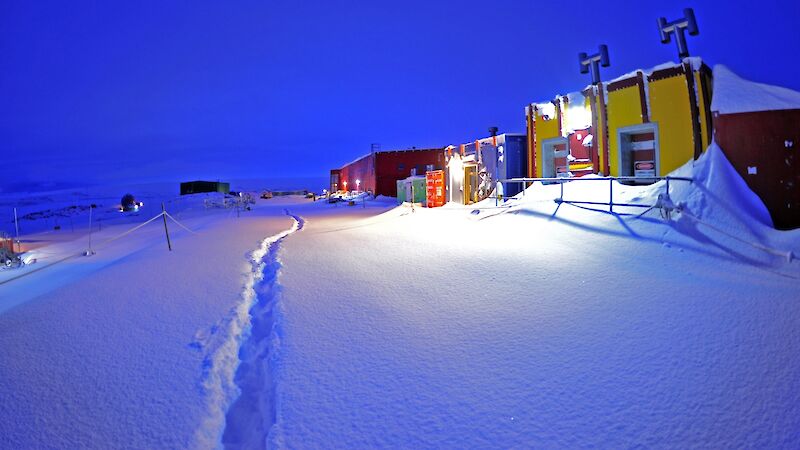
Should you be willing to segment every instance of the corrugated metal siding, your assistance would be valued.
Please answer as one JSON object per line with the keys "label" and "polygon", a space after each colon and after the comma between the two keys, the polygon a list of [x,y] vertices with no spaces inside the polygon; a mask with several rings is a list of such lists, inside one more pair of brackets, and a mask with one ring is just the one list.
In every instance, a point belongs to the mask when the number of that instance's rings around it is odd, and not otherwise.
{"label": "corrugated metal siding", "polygon": [[651,76],[648,85],[650,104],[650,114],[652,121],[657,123],[659,128],[659,150],[660,158],[657,175],[665,175],[681,166],[694,157],[694,143],[691,106],[686,76],[681,69],[670,76],[658,76],[658,71]]}
{"label": "corrugated metal siding", "polygon": [[417,168],[417,175],[424,176],[428,165],[432,166],[432,170],[443,170],[445,166],[445,149],[427,149],[400,151],[388,151],[376,153],[375,172],[376,195],[397,197],[397,181],[409,177],[413,168]]}
{"label": "corrugated metal siding", "polygon": [[800,228],[800,147],[800,110],[785,110],[730,114],[713,114],[714,138],[732,164],[748,185],[762,200],[768,209],[776,229],[789,229]]}
{"label": "corrugated metal siding", "polygon": [[608,87],[607,109],[608,113],[609,148],[609,160],[610,176],[620,176],[620,162],[618,157],[620,145],[617,130],[621,128],[644,123],[642,113],[642,99],[637,76],[631,78],[612,83]]}
{"label": "corrugated metal siding", "polygon": [[[500,178],[518,178],[526,176],[528,164],[527,157],[528,157],[526,136],[505,136],[504,149],[504,164],[501,165],[505,172],[500,174]],[[504,195],[508,197],[518,194],[523,188],[522,184],[510,183],[504,186],[505,190]]]}
{"label": "corrugated metal siding", "polygon": [[[358,188],[361,191],[370,191],[375,192],[376,188],[374,168],[374,154],[370,154],[341,168],[340,171],[340,180],[341,184],[338,189],[352,191],[357,189],[357,185],[356,181],[360,179],[360,185]],[[347,182],[346,189],[343,185]]]}
{"label": "corrugated metal siding", "polygon": [[542,141],[555,137],[559,137],[561,133],[559,121],[554,118],[544,119],[546,118],[536,110],[534,117],[535,134],[535,152],[536,162],[535,167],[536,173],[536,177],[542,177],[544,160],[543,161]]}

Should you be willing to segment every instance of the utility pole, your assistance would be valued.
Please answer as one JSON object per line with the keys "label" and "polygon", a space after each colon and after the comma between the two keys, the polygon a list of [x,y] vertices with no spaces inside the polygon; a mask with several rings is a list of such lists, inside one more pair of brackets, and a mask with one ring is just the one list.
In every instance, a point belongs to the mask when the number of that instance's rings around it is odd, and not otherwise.
{"label": "utility pole", "polygon": [[169,251],[172,251],[170,238],[169,236],[167,224],[166,212],[165,207],[163,201],[162,203],[162,216],[164,224],[165,232]]}
{"label": "utility pole", "polygon": [[[592,79],[592,94],[599,100],[599,104],[595,104],[595,98],[592,99],[592,109],[597,111],[597,115],[602,118],[603,126],[601,130],[594,130],[596,135],[602,136],[602,148],[598,148],[597,152],[597,164],[598,170],[600,169],[599,160],[602,155],[604,166],[603,171],[607,176],[610,170],[608,142],[608,131],[606,105],[605,100],[604,91],[600,76],[600,67],[610,67],[610,61],[607,45],[603,44],[598,47],[598,54],[590,55],[584,52],[579,53],[579,61],[580,73],[584,74],[588,73],[591,67]],[[598,147],[594,144],[593,149]],[[596,138],[593,142],[597,142]]]}

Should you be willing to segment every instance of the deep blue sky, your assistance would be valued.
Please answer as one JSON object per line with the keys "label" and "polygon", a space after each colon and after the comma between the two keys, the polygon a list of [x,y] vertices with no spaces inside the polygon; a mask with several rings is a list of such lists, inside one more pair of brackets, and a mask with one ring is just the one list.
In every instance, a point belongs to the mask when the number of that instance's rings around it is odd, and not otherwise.
{"label": "deep blue sky", "polygon": [[608,43],[613,66],[604,72],[605,79],[676,58],[674,45],[661,45],[654,24],[661,14],[672,20],[687,6],[694,6],[702,34],[689,40],[690,50],[711,64],[724,63],[744,77],[800,90],[800,64],[795,54],[800,45],[800,7],[796,1],[595,2],[493,1],[268,1],[0,1],[0,152],[3,168],[0,187],[31,181],[143,181],[200,178],[319,175],[369,151],[370,142],[379,142],[384,149],[448,145],[481,137],[490,124],[510,132],[524,132],[524,104],[585,87],[589,80],[577,70],[576,53],[596,49],[597,43]]}

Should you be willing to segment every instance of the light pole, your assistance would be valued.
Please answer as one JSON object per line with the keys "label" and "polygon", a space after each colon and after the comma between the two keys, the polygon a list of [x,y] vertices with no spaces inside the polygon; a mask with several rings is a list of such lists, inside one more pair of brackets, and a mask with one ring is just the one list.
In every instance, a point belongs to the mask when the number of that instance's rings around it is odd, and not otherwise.
{"label": "light pole", "polygon": [[598,53],[591,56],[584,52],[579,53],[580,73],[587,74],[591,68],[592,84],[598,84],[600,81],[600,74],[599,67],[609,67],[610,63],[609,59],[607,46],[603,44],[598,47]]}
{"label": "light pole", "polygon": [[658,18],[658,25],[661,42],[667,44],[671,42],[671,35],[675,36],[678,49],[679,58],[682,59],[689,57],[689,53],[685,35],[685,30],[691,36],[695,36],[699,34],[699,30],[692,7],[684,9],[684,17],[668,23],[664,17]]}
{"label": "light pole", "polygon": [[347,181],[343,181],[343,186],[346,193],[347,191]]}
{"label": "light pole", "polygon": [[495,186],[495,191],[496,207],[499,203],[498,195],[499,193],[498,189],[499,183],[498,179],[499,169],[499,155],[497,143],[497,137],[498,127],[492,126],[488,130],[492,138],[492,145],[494,146],[495,156],[494,180]]}

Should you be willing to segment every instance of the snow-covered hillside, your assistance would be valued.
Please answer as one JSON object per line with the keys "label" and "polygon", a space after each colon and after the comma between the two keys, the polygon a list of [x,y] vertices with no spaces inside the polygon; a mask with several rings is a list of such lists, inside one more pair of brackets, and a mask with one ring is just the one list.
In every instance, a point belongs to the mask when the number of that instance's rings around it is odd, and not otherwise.
{"label": "snow-covered hillside", "polygon": [[[167,252],[162,228],[149,226],[98,251],[96,256],[77,258],[0,286],[0,353],[0,447],[187,448],[331,448],[394,447],[412,448],[581,447],[796,447],[800,442],[800,365],[794,356],[800,345],[800,262],[800,232],[773,231],[763,205],[746,187],[716,146],[675,173],[695,182],[671,181],[669,198],[678,206],[667,223],[657,208],[637,219],[640,209],[617,207],[614,214],[555,201],[562,186],[536,184],[509,202],[427,209],[377,200],[351,207],[296,198],[262,201],[239,218],[227,211],[187,211],[179,219],[198,234],[174,230],[174,252]],[[564,200],[606,201],[609,181],[580,181],[564,185]],[[646,187],[611,185],[617,202],[653,204],[666,187],[663,182]],[[40,258],[83,249],[82,239],[39,246]],[[129,226],[122,224],[102,231],[112,237]]]}

